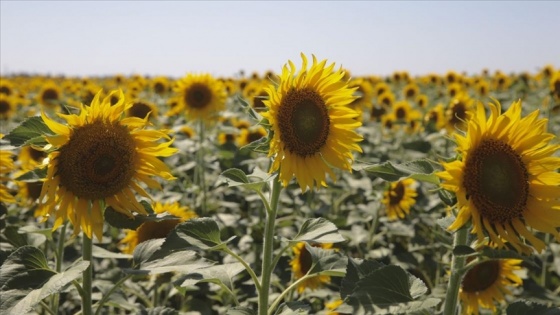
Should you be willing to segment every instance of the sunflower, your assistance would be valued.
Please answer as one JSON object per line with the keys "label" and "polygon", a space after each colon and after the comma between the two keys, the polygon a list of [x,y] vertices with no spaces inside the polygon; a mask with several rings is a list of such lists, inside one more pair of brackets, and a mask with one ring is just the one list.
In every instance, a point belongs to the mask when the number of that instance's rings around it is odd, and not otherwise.
{"label": "sunflower", "polygon": [[186,137],[184,138],[193,139],[196,133],[195,133],[194,129],[189,126],[185,125],[179,128],[180,133],[181,133]]}
{"label": "sunflower", "polygon": [[[101,90],[95,96],[90,106],[81,106],[80,115],[57,115],[67,122],[63,124],[54,121],[42,113],[43,121],[56,135],[45,137],[52,147],[50,152],[47,173],[41,194],[40,201],[49,207],[49,213],[55,216],[54,230],[68,218],[74,226],[75,235],[81,230],[91,239],[93,233],[101,240],[103,227],[103,206],[107,205],[126,215],[131,215],[131,210],[146,215],[144,208],[135,198],[134,191],[146,198],[150,197],[138,182],[144,182],[148,187],[161,189],[160,184],[149,176],[157,175],[167,180],[174,179],[169,169],[158,157],[165,157],[173,154],[178,150],[170,147],[173,140],[164,132],[157,130],[144,130],[149,124],[147,120],[134,117],[122,118],[124,112],[131,107],[132,103],[126,103],[122,91],[113,91],[101,101]],[[110,95],[117,92],[121,100],[111,107]],[[159,143],[159,139],[167,139],[167,142]]]}
{"label": "sunflower", "polygon": [[141,243],[148,240],[160,238],[164,238],[179,224],[197,216],[195,212],[185,206],[181,206],[178,202],[170,203],[165,203],[155,202],[153,205],[153,209],[156,214],[160,214],[167,213],[178,218],[176,219],[167,219],[159,221],[148,221],[143,223],[135,230],[129,230],[124,238],[118,243],[124,246],[120,249],[125,253],[132,254],[136,246]]}
{"label": "sunflower", "polygon": [[438,131],[444,128],[446,125],[445,117],[444,108],[443,104],[439,103],[437,105],[431,108],[425,116],[424,118],[425,122],[428,126],[428,129]]}
{"label": "sunflower", "polygon": [[343,300],[339,298],[337,299],[332,301],[325,304],[327,311],[326,315],[339,315],[340,313],[336,311],[335,311],[339,306],[343,304]]}
{"label": "sunflower", "polygon": [[485,80],[481,80],[476,83],[475,88],[476,91],[479,96],[487,96],[489,92],[490,88],[490,87],[489,83]]}
{"label": "sunflower", "polygon": [[390,86],[387,83],[383,82],[378,82],[374,87],[374,95],[378,97],[387,92],[391,92]]}
{"label": "sunflower", "polygon": [[390,184],[383,194],[382,202],[386,207],[387,216],[391,220],[395,220],[398,218],[403,219],[406,215],[410,213],[410,209],[416,202],[415,198],[417,197],[416,188],[416,181],[412,179],[404,179]]}
{"label": "sunflower", "polygon": [[154,78],[151,83],[151,88],[155,94],[162,95],[166,94],[169,90],[170,88],[170,84],[168,78],[163,76],[159,76],[155,78]]}
{"label": "sunflower", "polygon": [[[16,201],[13,195],[9,191],[8,187],[2,184],[2,182],[10,180],[9,174],[15,169],[15,165],[12,158],[13,154],[11,151],[4,150],[0,150],[0,202],[5,203],[13,203]],[[0,133],[0,139],[2,139],[4,135]]]}
{"label": "sunflower", "polygon": [[236,139],[236,135],[234,133],[228,132],[220,132],[218,135],[218,143],[221,145],[231,144],[235,144]]}
{"label": "sunflower", "polygon": [[504,294],[512,294],[508,287],[515,287],[522,284],[522,279],[514,272],[521,269],[522,260],[508,259],[501,259],[499,260],[490,260],[482,262],[476,265],[471,269],[467,271],[463,278],[460,289],[459,294],[460,299],[463,305],[462,312],[463,315],[479,314],[479,308],[490,309],[494,312],[496,311],[496,302],[504,302]]}
{"label": "sunflower", "polygon": [[408,121],[410,113],[412,109],[408,101],[404,100],[397,102],[393,104],[393,113],[396,119],[400,121]]}
{"label": "sunflower", "polygon": [[367,108],[368,109],[372,107],[373,87],[372,89],[371,85],[368,80],[361,78],[350,81],[349,88],[357,88],[355,93],[357,97],[354,101],[351,102],[349,106],[355,110],[360,111]]}
{"label": "sunflower", "polygon": [[391,91],[387,91],[380,95],[377,99],[377,103],[386,108],[388,108],[387,109],[392,107],[395,101],[395,97],[393,93]]}
{"label": "sunflower", "polygon": [[394,114],[392,113],[388,113],[384,115],[383,115],[381,119],[381,124],[384,128],[384,131],[389,131],[389,132],[395,129],[396,125],[396,118]]}
{"label": "sunflower", "polygon": [[219,112],[225,109],[226,93],[224,86],[222,82],[213,78],[210,74],[205,74],[197,75],[193,74],[189,74],[178,81],[175,87],[175,91],[180,95],[179,99],[179,103],[188,118],[193,119],[211,120],[215,119]]}
{"label": "sunflower", "polygon": [[370,120],[379,122],[383,116],[387,113],[387,111],[385,107],[381,106],[373,105],[370,112]]}
{"label": "sunflower", "polygon": [[405,98],[406,99],[414,99],[419,93],[419,88],[417,84],[415,83],[408,83],[403,89],[403,95]]}
{"label": "sunflower", "polygon": [[260,81],[255,81],[253,80],[248,83],[243,90],[243,96],[250,104],[253,109],[258,112],[261,112],[266,109],[266,107],[263,102],[263,101],[268,95],[265,90],[266,84]]}
{"label": "sunflower", "polygon": [[[307,250],[305,246],[306,242],[299,242],[294,246],[292,248],[294,256],[290,263],[294,277],[296,280],[301,278],[305,276],[310,270],[312,266],[312,257],[308,250]],[[299,284],[297,287],[297,289],[300,294],[307,288],[314,290],[321,286],[323,284],[329,283],[331,279],[329,275],[319,275],[314,277],[307,279]],[[333,245],[330,243],[322,244],[316,243],[318,244],[310,244],[315,247],[319,247],[325,249],[331,249]]]}
{"label": "sunflower", "polygon": [[462,85],[458,83],[452,83],[447,86],[447,95],[452,98],[462,93],[464,93],[464,89]]}
{"label": "sunflower", "polygon": [[15,113],[16,115],[17,109],[17,104],[13,96],[7,96],[6,94],[0,93],[0,119],[3,120],[7,120],[14,116]]}
{"label": "sunflower", "polygon": [[7,96],[10,96],[15,94],[15,86],[12,81],[8,80],[4,78],[0,78],[0,94],[3,94]]}
{"label": "sunflower", "polygon": [[446,116],[447,122],[446,126],[447,130],[451,133],[457,130],[457,129],[462,130],[466,127],[466,123],[470,118],[473,105],[473,100],[469,98],[467,94],[461,93],[450,101],[449,105],[446,111]]}
{"label": "sunflower", "polygon": [[443,163],[444,171],[436,173],[443,181],[440,187],[454,192],[457,196],[458,215],[449,229],[455,231],[471,221],[472,225],[471,233],[476,233],[480,242],[488,235],[491,241],[501,247],[505,247],[503,239],[520,252],[530,253],[531,249],[523,243],[523,238],[541,252],[545,247],[545,243],[532,234],[527,227],[551,234],[560,240],[560,233],[556,230],[560,225],[560,174],[556,172],[560,165],[560,157],[553,157],[554,153],[560,149],[560,145],[553,145],[549,143],[555,136],[546,132],[547,119],[538,119],[539,111],[535,111],[521,119],[521,100],[513,103],[506,113],[501,113],[501,104],[490,104],[491,115],[487,121],[484,106],[479,103],[473,118],[469,121],[466,135],[455,134],[457,149],[461,159],[448,163]]}
{"label": "sunflower", "polygon": [[271,83],[266,89],[270,99],[263,101],[269,110],[262,114],[270,123],[273,135],[270,145],[269,157],[275,156],[269,172],[279,171],[279,178],[285,187],[294,175],[303,192],[312,187],[326,186],[326,172],[332,179],[337,178],[331,167],[350,171],[353,160],[352,151],[362,152],[358,143],[363,138],[353,130],[362,124],[355,119],[359,114],[347,106],[355,99],[353,95],[354,90],[349,88],[347,82],[341,80],[345,73],[340,69],[334,71],[334,63],[326,67],[326,59],[318,63],[315,55],[310,69],[307,69],[307,58],[301,53],[303,61],[302,67],[298,73],[292,62],[284,66],[278,87]]}
{"label": "sunflower", "polygon": [[41,89],[37,95],[37,102],[43,106],[52,107],[56,107],[62,99],[62,90],[57,84],[52,81],[47,81],[42,85]]}
{"label": "sunflower", "polygon": [[158,113],[158,109],[156,105],[150,102],[144,101],[138,99],[132,102],[132,106],[125,112],[128,117],[135,117],[143,119],[149,115],[150,118],[157,118]]}
{"label": "sunflower", "polygon": [[558,101],[560,100],[560,71],[556,71],[552,76],[550,80],[549,87],[550,85],[550,91],[554,98]]}
{"label": "sunflower", "polygon": [[237,143],[239,147],[242,147],[260,139],[264,137],[266,137],[267,133],[265,128],[261,126],[256,126],[252,128],[246,128],[241,130],[240,133],[237,138]]}
{"label": "sunflower", "polygon": [[421,94],[416,97],[415,101],[418,106],[418,107],[422,108],[426,108],[429,102],[427,95],[423,94]]}

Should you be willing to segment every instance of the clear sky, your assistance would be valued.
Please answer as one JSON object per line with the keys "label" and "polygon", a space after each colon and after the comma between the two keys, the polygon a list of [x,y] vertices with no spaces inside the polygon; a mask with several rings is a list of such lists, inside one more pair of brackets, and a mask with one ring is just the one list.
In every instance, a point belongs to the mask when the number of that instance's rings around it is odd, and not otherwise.
{"label": "clear sky", "polygon": [[317,1],[244,2],[138,1],[59,1],[12,1],[0,0],[0,69],[2,74],[22,72],[89,76],[120,74],[164,75],[179,77],[189,72],[208,72],[216,76],[232,76],[242,69],[249,73],[270,70],[279,71],[289,58],[300,65],[300,52],[335,62],[347,69],[354,75],[386,75],[405,69],[412,74],[443,73],[450,70],[478,73],[485,67],[491,71],[499,69],[507,73],[524,71],[535,72],[548,63],[560,68],[560,41],[558,37],[560,2],[514,1],[421,2]]}

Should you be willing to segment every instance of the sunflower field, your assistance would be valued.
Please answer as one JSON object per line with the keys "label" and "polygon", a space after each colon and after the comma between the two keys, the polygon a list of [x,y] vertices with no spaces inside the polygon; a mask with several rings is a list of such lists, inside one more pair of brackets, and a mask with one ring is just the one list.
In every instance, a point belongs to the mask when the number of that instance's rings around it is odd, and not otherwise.
{"label": "sunflower field", "polygon": [[183,78],[114,75],[105,77],[69,77],[20,74],[0,77],[0,314],[225,314],[232,315],[329,314],[560,314],[560,70],[548,64],[535,72],[511,73],[483,70],[474,75],[452,71],[414,76],[399,70],[388,76],[357,76],[333,62],[302,54],[301,59],[270,67],[277,71],[220,77],[188,72]]}

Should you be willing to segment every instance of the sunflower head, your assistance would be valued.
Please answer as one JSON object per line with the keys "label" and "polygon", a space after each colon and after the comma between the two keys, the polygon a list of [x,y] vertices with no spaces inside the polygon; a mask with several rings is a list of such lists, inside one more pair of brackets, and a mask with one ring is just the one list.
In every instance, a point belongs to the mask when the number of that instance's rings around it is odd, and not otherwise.
{"label": "sunflower head", "polygon": [[[301,278],[307,274],[311,269],[313,265],[312,257],[308,250],[306,249],[305,242],[300,242],[293,246],[292,248],[294,255],[293,259],[290,263],[294,277],[296,280]],[[308,279],[299,284],[297,288],[298,292],[301,293],[307,288],[314,290],[322,285],[330,282],[330,276],[326,275],[320,275]],[[318,244],[310,244],[315,247],[319,247],[325,249],[331,249],[333,245],[330,243],[322,244],[316,243]]]}
{"label": "sunflower head", "polygon": [[416,187],[416,182],[412,179],[404,179],[399,181],[389,184],[383,195],[382,203],[386,206],[387,217],[391,220],[396,220],[397,218],[404,219],[406,215],[410,213],[410,209],[416,202],[415,198],[417,197]]}
{"label": "sunflower head", "polygon": [[[11,180],[9,175],[15,168],[14,162],[12,158],[14,154],[10,151],[6,150],[0,150],[0,202],[9,203],[13,203],[16,201],[14,197],[10,192],[7,186],[4,185],[3,182]],[[0,133],[0,139],[2,139],[4,135]]]}
{"label": "sunflower head", "polygon": [[211,121],[216,119],[221,111],[225,110],[226,92],[223,83],[213,77],[209,74],[189,74],[178,81],[174,89],[178,96],[180,106],[188,118],[193,119],[201,119],[207,121]]}
{"label": "sunflower head", "polygon": [[0,93],[0,120],[5,120],[9,119],[15,115],[17,111],[17,104],[14,97],[6,95],[7,94]]}
{"label": "sunflower head", "polygon": [[120,249],[125,253],[132,254],[137,245],[145,241],[152,239],[164,238],[179,224],[197,216],[197,214],[192,210],[185,206],[181,206],[178,202],[170,203],[166,203],[154,202],[153,207],[154,213],[159,214],[167,213],[177,218],[175,219],[167,219],[159,221],[148,221],[143,223],[135,230],[129,230],[124,238],[118,243],[124,246]]}
{"label": "sunflower head", "polygon": [[[93,233],[101,240],[103,224],[103,205],[107,205],[124,214],[131,215],[131,211],[146,214],[144,209],[134,196],[134,191],[149,199],[148,194],[138,183],[144,183],[151,188],[161,188],[158,182],[149,177],[155,175],[169,180],[174,179],[169,169],[158,157],[165,157],[174,154],[177,150],[169,147],[173,141],[165,132],[157,130],[144,130],[149,124],[147,120],[134,117],[124,118],[124,114],[133,104],[125,101],[122,91],[114,91],[102,99],[100,90],[94,97],[89,107],[82,105],[79,115],[58,115],[65,123],[60,123],[42,114],[42,119],[55,135],[44,136],[51,146],[48,161],[47,173],[39,201],[48,207],[48,213],[55,216],[54,230],[68,218],[72,223],[76,234],[81,230],[91,239]],[[119,95],[119,101],[112,105],[110,97],[114,94]],[[160,138],[167,141],[160,143]]]}
{"label": "sunflower head", "polygon": [[520,252],[530,253],[531,249],[525,243],[530,242],[539,252],[545,248],[544,242],[531,233],[527,227],[551,234],[560,240],[560,234],[557,229],[560,225],[560,176],[557,171],[560,166],[560,158],[553,155],[560,149],[560,145],[554,145],[549,143],[555,136],[546,132],[547,119],[538,119],[539,112],[535,111],[525,117],[521,118],[521,101],[513,103],[504,114],[500,104],[490,104],[490,115],[487,120],[485,107],[480,103],[468,124],[466,134],[455,134],[458,154],[461,158],[455,161],[443,164],[445,171],[436,174],[443,180],[441,187],[454,192],[457,196],[458,216],[449,229],[456,230],[471,221],[472,233],[476,233],[480,242],[487,236],[499,247],[505,247],[505,241]]}
{"label": "sunflower head", "polygon": [[491,260],[483,261],[467,271],[464,276],[461,285],[459,295],[463,308],[462,314],[466,315],[473,314],[479,315],[479,308],[489,309],[495,312],[497,303],[505,302],[505,295],[511,294],[510,288],[518,286],[522,284],[522,279],[514,272],[521,269],[521,264],[522,260],[508,259],[502,259],[498,260]]}
{"label": "sunflower head", "polygon": [[343,79],[345,73],[340,69],[335,71],[333,63],[327,67],[326,60],[318,62],[314,55],[309,70],[307,58],[302,54],[303,64],[299,72],[291,61],[283,67],[278,86],[271,84],[266,89],[270,99],[263,101],[269,110],[261,115],[269,121],[273,135],[270,145],[269,156],[275,158],[269,172],[279,171],[279,179],[285,187],[294,176],[303,191],[312,188],[326,185],[326,173],[335,178],[332,167],[350,171],[353,160],[352,151],[362,152],[357,142],[363,139],[353,130],[361,125],[357,118],[359,114],[347,106],[355,99],[354,92]]}

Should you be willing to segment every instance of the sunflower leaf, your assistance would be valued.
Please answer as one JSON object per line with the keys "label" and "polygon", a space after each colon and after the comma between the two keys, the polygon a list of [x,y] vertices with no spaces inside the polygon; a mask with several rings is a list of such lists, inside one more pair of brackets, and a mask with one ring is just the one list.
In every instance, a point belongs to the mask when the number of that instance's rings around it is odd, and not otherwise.
{"label": "sunflower leaf", "polygon": [[304,241],[308,242],[325,243],[333,243],[344,242],[345,240],[342,236],[338,231],[337,227],[331,222],[326,219],[322,218],[316,218],[312,219],[307,219],[302,225],[297,235],[289,242],[294,243]]}
{"label": "sunflower leaf", "polygon": [[434,184],[439,184],[439,178],[432,173],[441,170],[441,165],[427,159],[420,159],[418,160],[398,164],[394,164],[389,161],[379,164],[369,166],[364,168],[364,170],[387,181],[396,181],[410,177],[420,181],[428,182]]}
{"label": "sunflower leaf", "polygon": [[[234,187],[239,186],[247,188],[256,191],[260,191],[265,183],[273,177],[256,167],[253,173],[248,175],[241,170],[236,168],[230,168],[223,172],[220,176],[225,179],[229,187]],[[250,181],[249,177],[250,178],[256,178],[256,181]]]}
{"label": "sunflower leaf", "polygon": [[240,307],[237,307],[229,308],[226,313],[228,315],[256,315],[256,311],[251,308],[238,306]]}
{"label": "sunflower leaf", "polygon": [[210,218],[204,217],[206,218],[193,218],[176,226],[175,230],[178,236],[188,242],[188,243],[201,249],[214,249],[224,244],[221,240],[220,234],[220,230],[215,220]]}
{"label": "sunflower leaf", "polygon": [[483,256],[492,259],[517,259],[522,260],[536,267],[540,267],[534,260],[531,256],[526,256],[519,254],[516,250],[497,249],[486,246],[481,249],[480,253]]}
{"label": "sunflower leaf", "polygon": [[135,269],[124,269],[125,272],[130,274],[145,275],[161,274],[169,272],[188,273],[192,273],[193,270],[213,265],[214,263],[202,257],[193,251],[188,251],[184,250],[171,253],[164,257],[151,260],[150,258],[160,247],[163,242],[163,239],[159,239],[155,240],[149,240],[138,245],[133,254],[135,261]]}
{"label": "sunflower leaf", "polygon": [[465,245],[458,245],[453,248],[453,255],[456,256],[469,256],[478,255],[478,253],[476,250],[469,246]]}
{"label": "sunflower leaf", "polygon": [[520,301],[508,305],[506,312],[507,315],[549,315],[558,314],[558,308],[554,307],[548,307],[544,305],[532,302]]}
{"label": "sunflower leaf", "polygon": [[403,148],[409,150],[416,151],[424,153],[428,153],[431,149],[432,147],[431,143],[423,140],[417,140],[413,141],[407,142],[402,143]]}
{"label": "sunflower leaf", "polygon": [[427,288],[421,280],[411,275],[400,267],[392,265],[384,265],[374,261],[349,259],[346,276],[342,281],[341,296],[346,300],[347,304],[353,307],[355,313],[393,314],[407,312],[416,312],[435,307],[440,303],[440,299],[430,298],[423,300],[416,300],[427,292]]}
{"label": "sunflower leaf", "polygon": [[291,314],[300,315],[310,314],[311,309],[310,305],[302,301],[289,301],[291,302],[283,303],[281,304],[275,314],[278,315],[293,315]]}
{"label": "sunflower leaf", "polygon": [[44,140],[43,135],[53,135],[53,133],[39,116],[35,116],[25,119],[20,125],[16,127],[7,135],[4,138],[8,140],[11,145],[18,147],[28,144],[32,143],[36,145],[45,145],[48,143]]}
{"label": "sunflower leaf", "polygon": [[45,178],[47,174],[47,169],[48,168],[45,167],[41,168],[36,168],[21,175],[14,179],[17,181],[30,182],[34,182],[39,181]]}
{"label": "sunflower leaf", "polygon": [[233,290],[234,277],[241,272],[245,270],[244,266],[240,263],[230,263],[218,265],[215,265],[198,269],[194,272],[188,274],[180,280],[181,282],[180,286],[183,287],[192,286],[198,283],[207,282],[219,284],[223,284],[231,290]]}
{"label": "sunflower leaf", "polygon": [[347,258],[337,251],[333,250],[324,249],[312,246],[307,243],[305,245],[307,250],[311,256],[312,260],[312,265],[308,273],[311,274],[317,274],[340,277],[343,277],[346,273]]}
{"label": "sunflower leaf", "polygon": [[34,307],[44,299],[51,295],[59,292],[64,289],[65,286],[74,280],[80,278],[83,272],[90,264],[88,261],[79,261],[64,272],[58,273],[49,278],[45,284],[38,288],[31,291],[22,299],[10,308],[6,309],[2,302],[1,310],[11,314],[26,314],[32,311]]}

